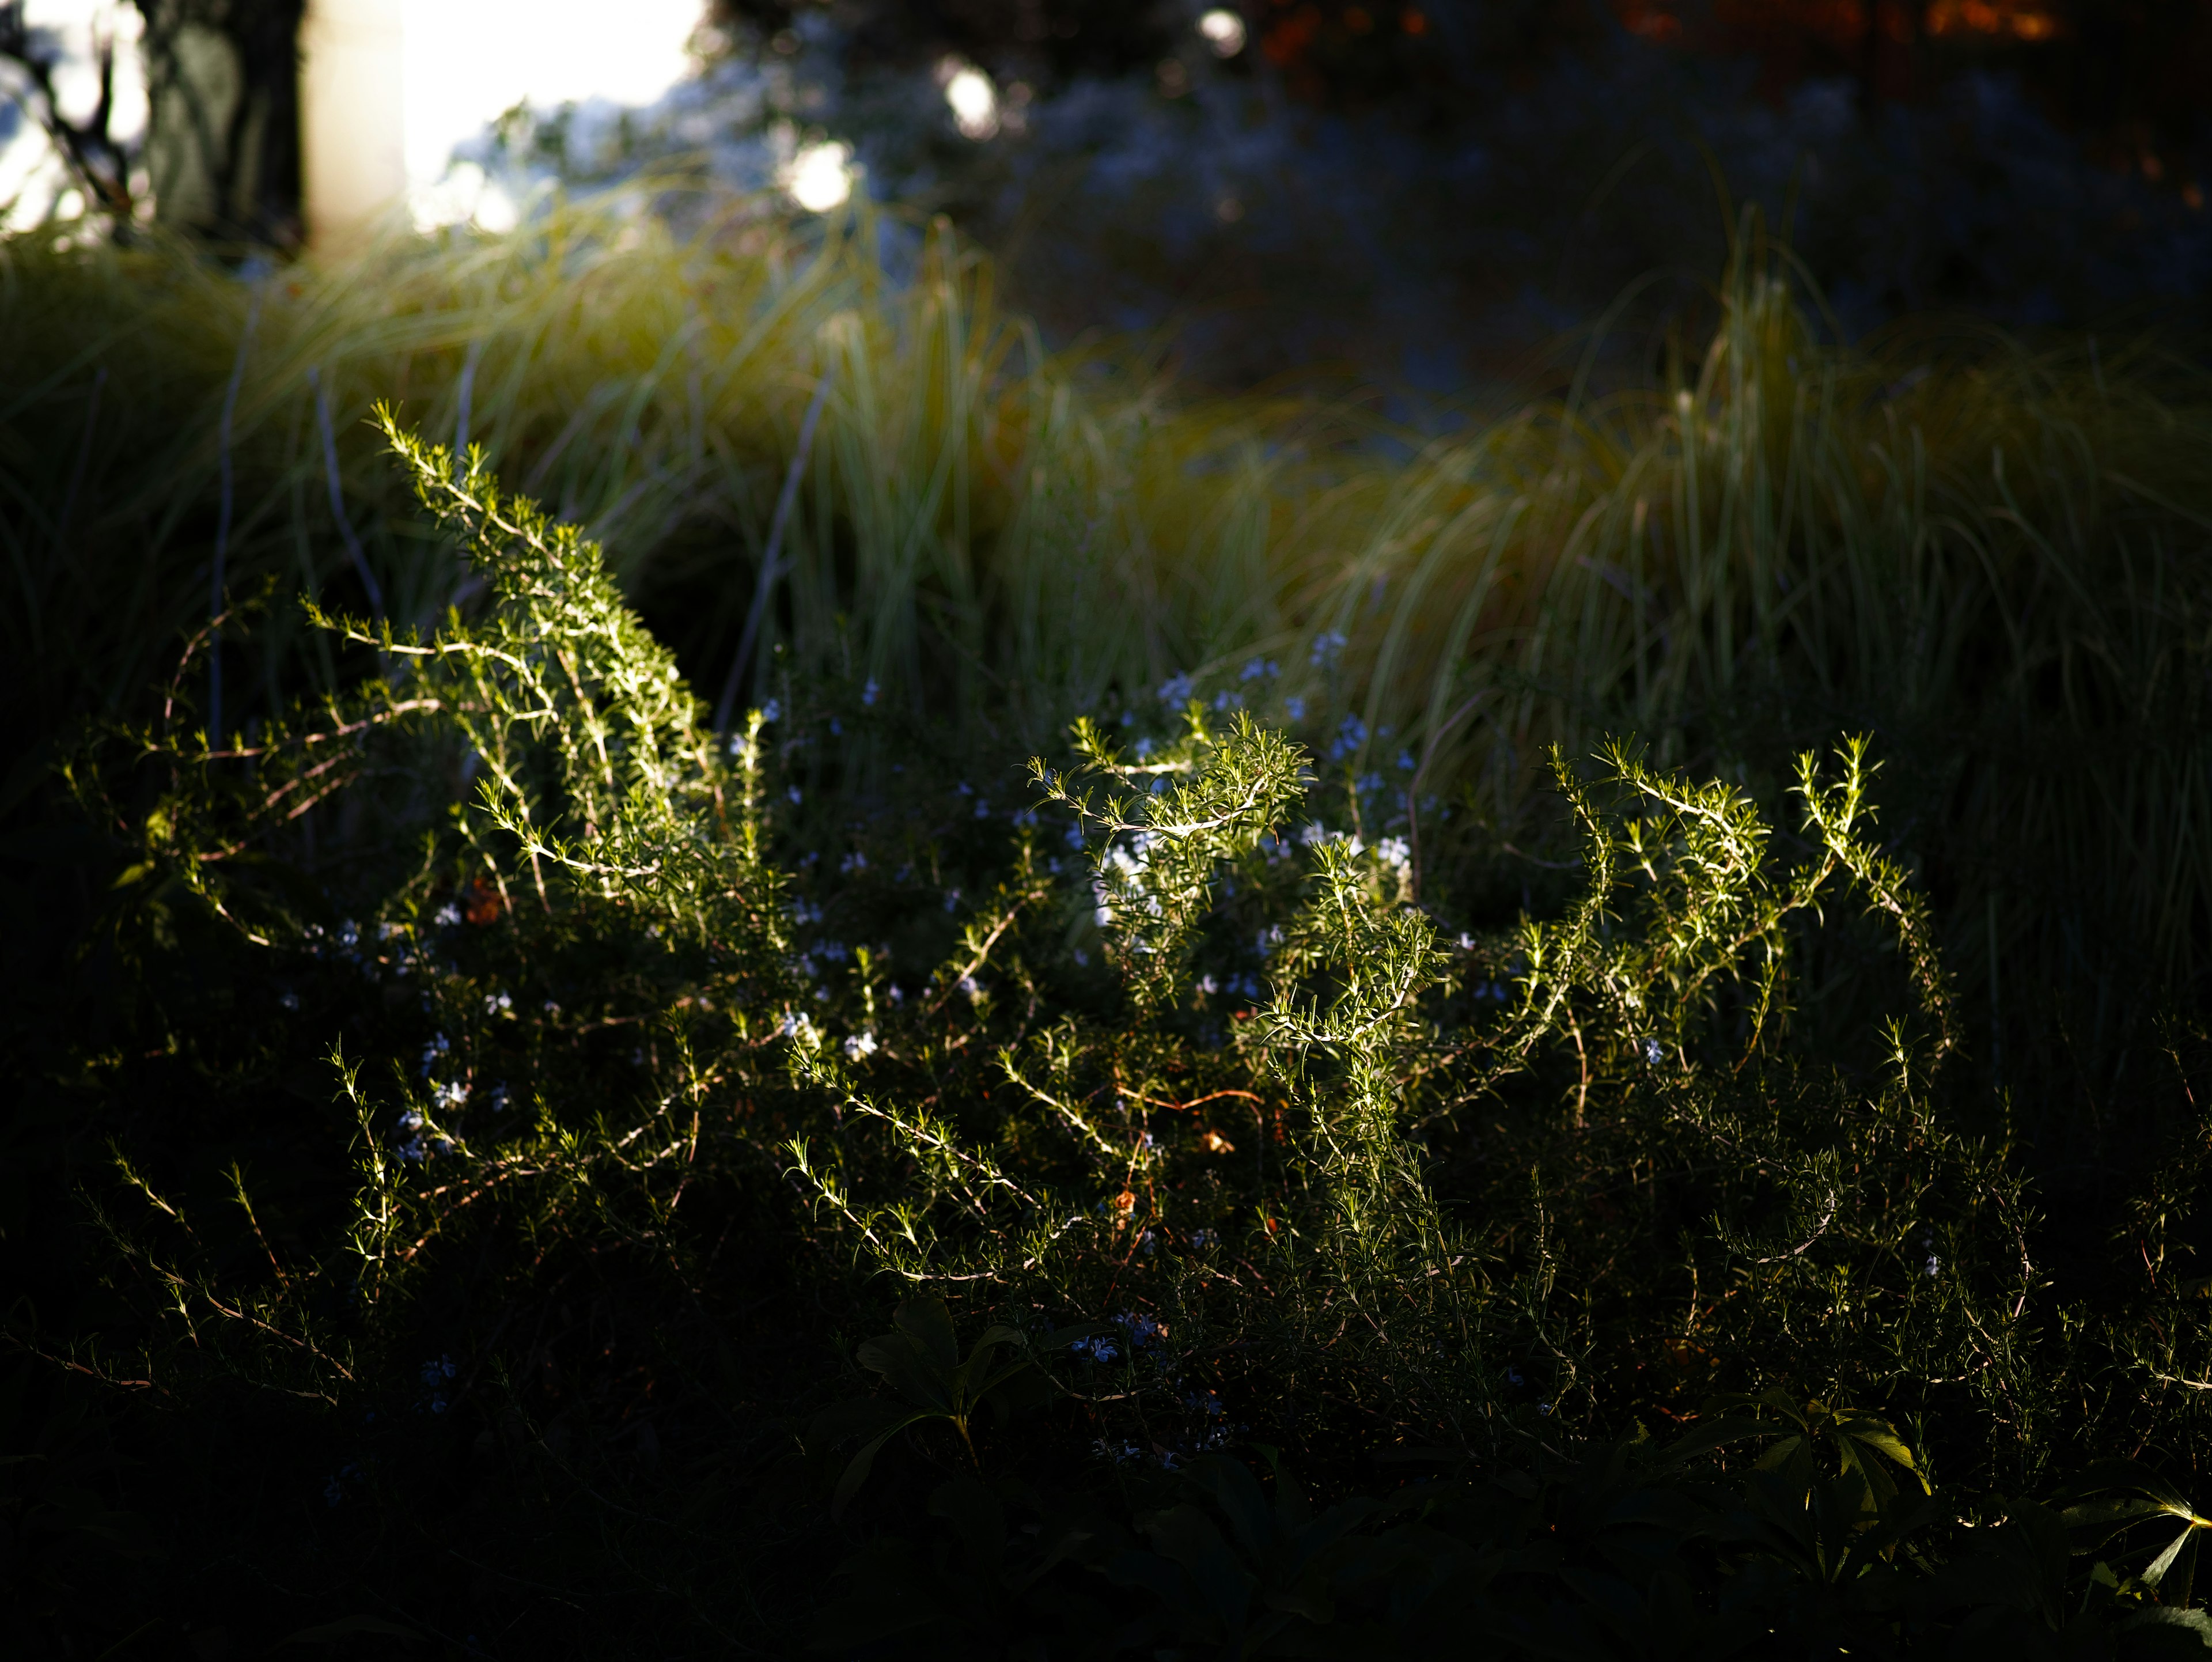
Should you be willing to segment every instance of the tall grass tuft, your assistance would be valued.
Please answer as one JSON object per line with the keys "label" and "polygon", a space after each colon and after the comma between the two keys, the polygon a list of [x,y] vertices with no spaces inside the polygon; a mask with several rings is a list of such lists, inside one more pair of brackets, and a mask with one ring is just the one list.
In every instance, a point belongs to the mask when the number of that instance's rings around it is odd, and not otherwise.
{"label": "tall grass tuft", "polygon": [[1855,350],[1824,344],[1800,296],[1744,253],[1729,273],[1715,336],[1653,387],[1548,402],[1468,439],[1437,446],[1393,477],[1352,479],[1312,504],[1297,563],[1327,576],[1302,610],[1354,639],[1346,673],[1372,733],[1395,721],[1438,778],[1468,781],[1499,825],[1517,818],[1548,743],[1584,754],[1603,730],[1634,731],[1664,764],[1718,766],[1772,801],[1790,747],[1838,728],[1875,732],[1900,773],[1886,792],[1905,811],[1892,833],[1915,849],[1949,919],[1949,954],[1999,1011],[2063,988],[2091,1005],[2078,1038],[2110,1061],[2122,1003],[2157,982],[2179,990],[2200,975],[2212,918],[2203,694],[2212,623],[2212,437],[2202,374],[2142,350],[2099,356],[2095,341],[2038,352],[1999,335],[1918,328]]}

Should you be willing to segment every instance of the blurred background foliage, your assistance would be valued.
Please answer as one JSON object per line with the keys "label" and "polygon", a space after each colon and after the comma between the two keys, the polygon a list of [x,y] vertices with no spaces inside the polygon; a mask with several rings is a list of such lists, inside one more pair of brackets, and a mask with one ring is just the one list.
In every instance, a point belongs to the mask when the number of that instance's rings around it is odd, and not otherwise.
{"label": "blurred background foliage", "polygon": [[[1502,383],[1509,396],[1537,367],[1534,348],[1618,307],[1607,350],[1630,378],[1652,367],[1668,323],[1705,304],[1739,206],[1755,202],[1796,252],[1849,334],[1931,309],[1964,308],[2011,326],[2105,326],[2126,311],[2200,326],[2212,255],[2203,196],[2212,166],[2202,106],[2212,33],[2202,5],[1800,3],[1356,5],[1313,3],[1224,9],[1234,31],[1206,33],[1196,4],[783,5],[731,1],[700,39],[703,74],[653,111],[522,113],[487,156],[572,178],[611,178],[658,155],[702,152],[726,177],[757,177],[773,149],[817,137],[850,144],[879,197],[945,211],[1000,256],[1012,296],[1055,338],[1172,327],[1183,371],[1216,386],[1292,380],[1457,402]],[[961,66],[982,75],[994,100],[963,127],[942,94]]]}

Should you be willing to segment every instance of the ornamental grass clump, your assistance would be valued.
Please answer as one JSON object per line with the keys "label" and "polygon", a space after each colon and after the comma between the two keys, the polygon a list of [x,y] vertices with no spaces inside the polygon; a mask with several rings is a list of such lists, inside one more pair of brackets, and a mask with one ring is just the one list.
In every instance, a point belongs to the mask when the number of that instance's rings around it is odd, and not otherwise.
{"label": "ornamental grass clump", "polygon": [[[562,201],[510,235],[387,241],[346,264],[236,282],[174,251],[82,247],[29,235],[6,247],[0,472],[20,508],[0,528],[23,603],[0,622],[37,743],[86,710],[119,712],[159,678],[172,640],[271,584],[433,629],[459,591],[365,417],[379,399],[602,540],[617,581],[720,715],[775,697],[780,673],[853,684],[981,758],[1054,744],[1068,724],[1187,676],[1208,703],[1261,692],[1325,763],[1413,792],[1551,859],[1548,752],[1634,733],[1659,764],[1727,773],[1778,812],[1796,752],[1849,730],[1884,734],[1894,810],[1914,819],[1934,919],[1978,1031],[1973,1064],[2021,1093],[2076,1075],[2105,1088],[2153,983],[2194,981],[2211,911],[2199,795],[2209,419],[2203,376],[2190,362],[2124,340],[2030,344],[1934,320],[1844,345],[1753,222],[1741,227],[1705,332],[1672,342],[1646,378],[1610,387],[1565,365],[1554,387],[1442,434],[1401,432],[1351,406],[1177,395],[1153,360],[1090,347],[1059,353],[995,303],[991,265],[947,234],[872,208],[797,224],[758,199],[699,198],[672,183],[672,220]],[[251,639],[222,638],[227,728],[356,672],[283,606]],[[884,789],[900,750],[845,746],[840,782]],[[1418,845],[1444,825],[1376,826]]]}

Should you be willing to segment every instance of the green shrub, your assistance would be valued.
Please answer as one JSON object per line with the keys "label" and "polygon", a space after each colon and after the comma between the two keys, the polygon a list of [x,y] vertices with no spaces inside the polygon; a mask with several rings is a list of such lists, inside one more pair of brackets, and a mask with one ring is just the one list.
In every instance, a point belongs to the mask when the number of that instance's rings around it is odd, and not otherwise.
{"label": "green shrub", "polygon": [[[1171,406],[983,326],[981,274],[948,248],[905,290],[837,238],[780,267],[773,226],[620,250],[558,217],[524,240],[373,255],[380,285],[270,284],[242,357],[240,291],[189,266],[13,243],[9,487],[39,511],[0,522],[33,605],[8,615],[31,740],[14,774],[17,985],[8,1038],[24,1087],[1,1168],[23,1454],[0,1504],[54,1541],[10,1569],[45,1635],[221,1622],[260,1637],[516,1628],[540,1649],[797,1648],[855,1544],[912,1567],[987,1539],[994,1506],[1050,1532],[1077,1516],[1151,1550],[1131,1644],[1216,1643],[1214,1585],[1143,1530],[1197,1471],[1185,1545],[1248,1511],[1250,1450],[1343,1504],[1342,1608],[1370,1612],[1413,1513],[1362,1509],[1412,1463],[1443,1555],[1519,1552],[1590,1483],[1655,1486],[1708,1515],[1813,1516],[1842,1467],[1766,1495],[1736,1457],[1607,1452],[1699,1435],[1728,1391],[1888,1425],[1942,1502],[1899,1549],[1945,1588],[1905,1610],[1822,1592],[1873,1527],[1855,1500],[1834,1546],[1688,1531],[1672,1547],[1699,1622],[1778,1562],[1774,1624],[1929,1645],[1984,1610],[2186,1610],[2181,1559],[2056,1561],[2032,1502],[2125,1453],[2180,1507],[2207,1455],[2195,810],[2201,469],[2193,391],[2148,364],[1966,356],[1906,386],[1894,361],[1819,345],[1779,288],[1737,272],[1726,328],[1686,387],[1554,405],[1392,463],[1345,417]],[[442,429],[473,361],[482,450],[462,460],[386,417],[389,463],[354,449],[347,388],[431,386]],[[241,362],[221,638],[206,618],[222,388]],[[1532,1621],[1610,1551],[1603,1531],[1467,1620]],[[2026,1581],[1996,1593],[1945,1580],[2000,1516]],[[690,689],[721,690],[753,596],[770,596],[726,726]],[[946,1300],[904,1362],[876,1342],[890,1304]],[[132,1600],[94,1595],[117,1544],[155,1555]],[[1106,1566],[1075,1553],[1035,1585],[1092,1598]],[[725,509],[745,551],[684,539]],[[51,755],[75,794],[69,818],[42,797]],[[228,665],[224,720],[211,721],[210,650]]]}
{"label": "green shrub", "polygon": [[[2071,1590],[2063,1555],[2011,1592],[1972,1581],[1948,1535],[1907,1560],[1935,1592],[1864,1579],[1948,1514],[1912,1510],[1851,1437],[1912,1470],[1938,1453],[1969,1510],[2154,1436],[2195,1464],[2199,1420],[2161,1409],[2127,1298],[2053,1302],[2036,1264],[2031,1189],[1995,1110],[1957,1063],[1957,1012],[1924,900],[1874,836],[1866,742],[1799,761],[1795,857],[1741,788],[1658,770],[1620,746],[1554,775],[1580,834],[1584,892],[1554,917],[1448,941],[1419,904],[1411,841],[1327,827],[1359,801],[1245,710],[1218,726],[1197,699],[1128,754],[1095,722],[1029,770],[1035,806],[994,814],[936,777],[848,827],[838,882],[779,820],[825,738],[884,741],[865,697],[828,715],[796,679],[726,743],[581,535],[384,417],[394,452],[486,589],[432,636],[316,614],[386,673],[227,741],[177,719],[108,738],[72,766],[88,818],[133,839],[112,938],[156,959],[165,934],[226,929],[301,1014],[280,1052],[337,1025],[339,1122],[308,1134],[326,1162],[350,1140],[354,1192],[269,1208],[234,1163],[223,1239],[119,1148],[101,1215],[148,1379],[204,1414],[242,1385],[351,1413],[476,1406],[487,1448],[554,1449],[510,1322],[557,1307],[580,1276],[637,1314],[653,1380],[709,1377],[720,1226],[862,1312],[884,1282],[937,1292],[988,1329],[964,1358],[945,1306],[915,1301],[859,1356],[903,1399],[818,1412],[820,1372],[799,1381],[786,1424],[841,1509],[866,1487],[888,1439],[950,1421],[971,1470],[1147,1492],[1187,1465],[1260,1567],[1212,1568],[1219,1529],[1188,1505],[1149,1524],[1157,1558],[1065,1557],[1157,1598],[1125,1636],[1219,1644],[1367,1608],[1402,1562],[1473,1604],[1385,1602],[1410,1644],[1433,1622],[1470,1622],[1542,1651],[1550,1622],[1656,1618],[1668,1599],[1729,1634],[1948,1634],[1963,1609],[2087,1596],[2114,1622],[2157,1604],[2158,1578]],[[1571,1618],[1516,1582],[1528,1530],[1589,1485],[1659,1485],[1684,1565],[1633,1593],[1661,1603],[1624,1616],[1571,1575]],[[1735,1434],[1706,1417],[1659,1466],[1616,1447],[1727,1389],[1878,1409],[1832,1421],[1841,1472],[1698,1476],[1682,1462]],[[1285,1546],[1259,1546],[1253,1478],[1224,1449],[1285,1443],[1313,1480],[1341,1493],[1390,1457],[1458,1465],[1480,1477],[1303,1523],[1280,1478]],[[1808,958],[1853,935],[1892,986],[1877,1034],[1858,1051],[1821,1051],[1800,1017]],[[352,795],[389,828],[356,873],[303,882],[283,848],[307,804]],[[975,1551],[1002,1502],[970,1476],[931,1502]],[[119,1381],[117,1355],[86,1334],[71,1365]],[[901,1587],[888,1535],[857,1574]],[[1252,1574],[1282,1619],[1253,1614]]]}

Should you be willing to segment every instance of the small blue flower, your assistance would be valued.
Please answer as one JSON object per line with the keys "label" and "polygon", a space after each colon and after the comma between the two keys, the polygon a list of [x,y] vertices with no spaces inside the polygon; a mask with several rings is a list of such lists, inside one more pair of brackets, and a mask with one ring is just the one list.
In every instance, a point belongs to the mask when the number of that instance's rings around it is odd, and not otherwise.
{"label": "small blue flower", "polygon": [[358,1464],[349,1463],[328,1480],[323,1492],[327,1506],[335,1507],[341,1504],[345,1497],[347,1480],[356,1479],[362,1475]]}
{"label": "small blue flower", "polygon": [[1133,1347],[1140,1350],[1154,1348],[1167,1336],[1168,1331],[1166,1325],[1148,1314],[1139,1312],[1125,1312],[1116,1319],[1129,1331]]}
{"label": "small blue flower", "polygon": [[1305,701],[1302,696],[1291,695],[1285,699],[1285,713],[1291,721],[1302,721],[1305,715]]}
{"label": "small blue flower", "polygon": [[1334,667],[1348,642],[1342,631],[1329,630],[1316,637],[1311,647],[1310,661],[1316,667],[1327,668]]}
{"label": "small blue flower", "polygon": [[441,1356],[422,1365],[419,1372],[420,1381],[432,1391],[424,1405],[432,1414],[443,1413],[449,1405],[442,1387],[456,1375],[456,1366],[449,1356]]}

